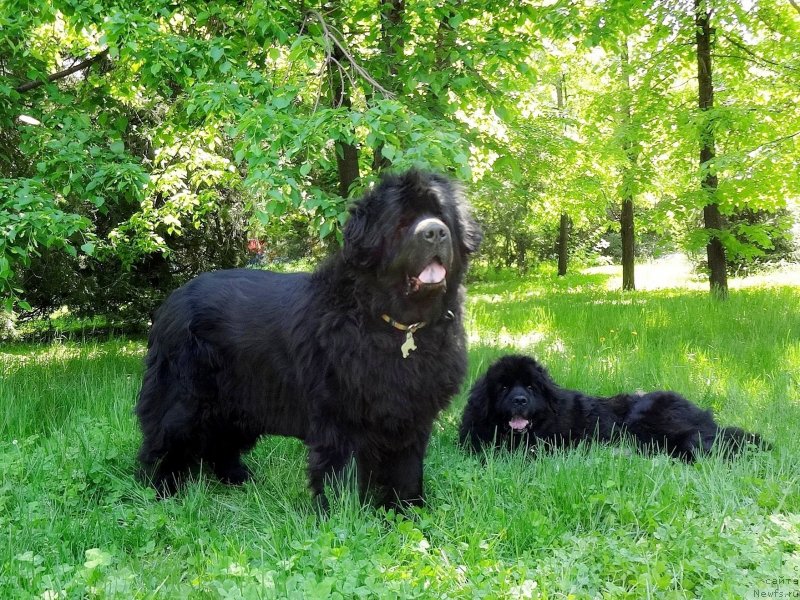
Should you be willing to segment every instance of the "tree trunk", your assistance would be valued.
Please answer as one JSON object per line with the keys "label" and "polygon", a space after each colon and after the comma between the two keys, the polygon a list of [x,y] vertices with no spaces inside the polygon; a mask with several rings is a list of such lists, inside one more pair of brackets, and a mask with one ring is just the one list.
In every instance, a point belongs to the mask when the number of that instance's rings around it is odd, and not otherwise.
{"label": "tree trunk", "polygon": [[[562,212],[560,218],[559,236],[557,244],[558,262],[558,275],[563,276],[567,274],[568,260],[569,222],[569,218],[566,212]],[[566,98],[566,86],[563,72],[555,84],[558,113],[560,117],[564,117]]]}
{"label": "tree trunk", "polygon": [[561,213],[558,243],[558,275],[563,276],[567,274],[568,251],[569,225],[569,216],[565,213]]}
{"label": "tree trunk", "polygon": [[634,234],[634,207],[632,198],[628,197],[623,199],[620,219],[622,250],[622,270],[623,272],[622,285],[623,290],[635,290],[635,283],[634,279],[635,269],[634,259],[635,257]]}
{"label": "tree trunk", "polygon": [[[728,294],[727,271],[725,249],[718,235],[725,225],[715,197],[718,185],[717,175],[712,172],[709,162],[715,158],[715,144],[713,124],[706,118],[702,123],[700,134],[700,146],[701,188],[708,200],[703,210],[705,227],[710,233],[707,249],[710,288],[713,295],[723,298]],[[698,94],[698,104],[702,113],[714,107],[714,94],[711,57],[712,31],[710,24],[710,13],[705,6],[704,0],[695,0]]]}
{"label": "tree trunk", "polygon": [[527,263],[527,243],[525,239],[517,238],[515,241],[517,269],[521,274],[527,273],[528,268]]}
{"label": "tree trunk", "polygon": [[[335,144],[335,150],[339,181],[339,193],[344,198],[348,197],[351,185],[359,178],[359,171],[358,148],[353,144],[339,140]],[[340,69],[345,69],[346,59],[344,53],[337,44],[333,44],[332,53],[333,61],[328,61],[328,68],[331,85],[331,99],[333,108],[342,107],[350,109],[352,105],[348,87],[349,78]]]}
{"label": "tree trunk", "polygon": [[620,226],[622,249],[622,284],[623,290],[635,290],[635,279],[634,210],[635,172],[637,157],[637,150],[633,135],[631,88],[627,39],[620,55],[622,82],[623,86],[621,106],[622,110],[623,148],[628,162],[623,169],[621,190],[622,202],[622,209],[620,215]]}
{"label": "tree trunk", "polygon": [[403,28],[403,21],[405,13],[405,0],[380,0],[382,52],[387,58],[391,80],[386,87],[395,92],[399,92],[399,85],[396,80],[399,72],[400,58],[403,54],[405,43]]}

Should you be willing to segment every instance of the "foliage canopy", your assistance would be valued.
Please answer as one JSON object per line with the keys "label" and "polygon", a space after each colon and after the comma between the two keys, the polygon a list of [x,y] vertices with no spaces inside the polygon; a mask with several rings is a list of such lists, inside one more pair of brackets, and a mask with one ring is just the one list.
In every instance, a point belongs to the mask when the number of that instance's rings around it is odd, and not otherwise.
{"label": "foliage canopy", "polygon": [[[416,2],[345,0],[317,5],[281,0],[238,2],[71,0],[24,2],[9,0],[0,9],[0,284],[6,308],[47,310],[65,304],[88,311],[144,313],[169,289],[202,270],[243,264],[248,238],[263,241],[270,262],[288,254],[322,254],[339,239],[348,197],[359,193],[385,169],[416,165],[445,171],[468,182],[487,235],[485,259],[522,268],[531,257],[550,257],[559,216],[568,213],[575,233],[572,253],[591,250],[613,230],[621,196],[631,194],[637,205],[637,241],[664,238],[666,247],[697,251],[715,233],[739,266],[768,253],[787,252],[792,208],[799,197],[800,83],[800,10],[777,0],[707,1],[715,30],[713,57],[717,102],[710,111],[696,109],[694,6],[684,0],[524,3],[430,0]],[[720,178],[716,199],[726,220],[725,230],[714,232],[698,227],[706,200],[698,182],[708,169]],[[700,166],[696,157],[703,132],[711,130],[718,146],[715,158]],[[341,182],[344,161],[357,177]]]}

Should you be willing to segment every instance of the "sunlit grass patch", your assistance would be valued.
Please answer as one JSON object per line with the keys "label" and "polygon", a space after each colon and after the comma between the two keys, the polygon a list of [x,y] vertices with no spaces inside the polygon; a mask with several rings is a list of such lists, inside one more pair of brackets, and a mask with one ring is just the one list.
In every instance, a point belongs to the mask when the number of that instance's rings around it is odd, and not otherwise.
{"label": "sunlit grass patch", "polygon": [[[637,290],[685,289],[707,290],[709,286],[707,276],[695,270],[691,262],[685,255],[675,253],[653,261],[635,265],[635,282]],[[729,289],[738,289],[763,286],[800,286],[800,265],[782,265],[754,275],[729,278]],[[618,264],[584,269],[581,274],[605,277],[604,288],[609,291],[622,289],[622,267]]]}

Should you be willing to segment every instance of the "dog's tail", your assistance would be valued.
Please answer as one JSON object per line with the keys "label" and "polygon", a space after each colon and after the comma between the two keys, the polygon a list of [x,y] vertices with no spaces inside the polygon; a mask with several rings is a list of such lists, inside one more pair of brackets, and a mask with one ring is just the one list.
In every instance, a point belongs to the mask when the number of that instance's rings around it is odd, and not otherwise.
{"label": "dog's tail", "polygon": [[738,427],[720,427],[717,432],[715,440],[715,445],[721,445],[723,454],[733,454],[741,452],[750,446],[757,448],[761,450],[768,451],[772,449],[772,445],[756,433],[746,431]]}

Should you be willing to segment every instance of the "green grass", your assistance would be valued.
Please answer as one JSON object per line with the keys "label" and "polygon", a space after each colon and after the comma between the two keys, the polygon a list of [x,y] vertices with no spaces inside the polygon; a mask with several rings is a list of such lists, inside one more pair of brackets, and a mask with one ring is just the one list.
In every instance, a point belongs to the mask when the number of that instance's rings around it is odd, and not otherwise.
{"label": "green grass", "polygon": [[305,450],[297,440],[265,438],[247,458],[256,480],[234,490],[202,476],[178,497],[160,502],[133,477],[139,436],[132,411],[140,380],[143,341],[118,339],[102,342],[4,345],[0,356],[0,598],[326,598],[330,597],[423,598],[643,598],[748,597],[776,590],[800,595],[800,393],[800,287],[768,285],[736,287],[727,303],[712,302],[704,290],[673,288],[628,294],[606,289],[611,275],[601,272],[558,279],[546,272],[523,279],[485,277],[470,287],[468,332],[471,340],[469,383],[496,357],[508,351],[527,351],[542,359],[561,383],[600,395],[635,389],[672,388],[716,412],[719,421],[761,432],[777,446],[771,453],[752,452],[730,463],[713,456],[689,466],[664,457],[644,457],[619,448],[586,447],[531,459],[513,454],[479,458],[463,454],[456,446],[456,428],[465,397],[462,393],[437,423],[426,462],[427,507],[403,517],[363,506],[349,489],[335,496],[329,519],[316,518],[305,482]]}

